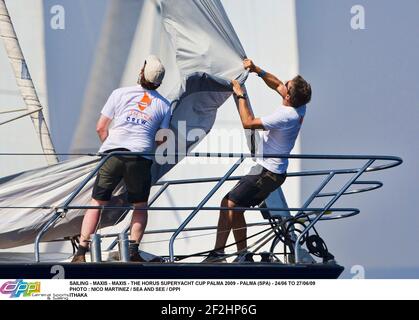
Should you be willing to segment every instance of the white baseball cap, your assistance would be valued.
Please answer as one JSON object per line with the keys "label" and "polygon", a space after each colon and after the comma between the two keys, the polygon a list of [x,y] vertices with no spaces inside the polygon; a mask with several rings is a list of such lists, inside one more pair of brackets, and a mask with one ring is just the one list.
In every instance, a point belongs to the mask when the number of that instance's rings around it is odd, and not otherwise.
{"label": "white baseball cap", "polygon": [[144,76],[145,80],[156,85],[160,85],[165,75],[165,69],[163,65],[158,57],[154,55],[149,55],[146,59],[146,64],[144,70]]}

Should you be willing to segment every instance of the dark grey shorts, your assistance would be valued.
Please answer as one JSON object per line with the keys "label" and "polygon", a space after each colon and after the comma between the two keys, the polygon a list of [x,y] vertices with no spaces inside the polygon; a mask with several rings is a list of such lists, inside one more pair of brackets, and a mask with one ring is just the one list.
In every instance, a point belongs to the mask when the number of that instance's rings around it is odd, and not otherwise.
{"label": "dark grey shorts", "polygon": [[[97,200],[108,201],[111,199],[112,193],[121,180],[123,179],[127,189],[129,203],[147,202],[150,193],[151,183],[151,172],[152,160],[147,159],[140,156],[123,156],[115,156],[108,159],[100,169],[97,175],[93,190],[92,197]],[[129,151],[127,150],[117,150],[120,151]]]}
{"label": "dark grey shorts", "polygon": [[269,195],[283,184],[286,178],[286,174],[278,174],[271,172],[259,165],[251,169],[253,174],[249,174],[241,178],[237,185],[224,197],[234,202],[237,206],[244,207],[253,207],[258,205],[268,197]]}

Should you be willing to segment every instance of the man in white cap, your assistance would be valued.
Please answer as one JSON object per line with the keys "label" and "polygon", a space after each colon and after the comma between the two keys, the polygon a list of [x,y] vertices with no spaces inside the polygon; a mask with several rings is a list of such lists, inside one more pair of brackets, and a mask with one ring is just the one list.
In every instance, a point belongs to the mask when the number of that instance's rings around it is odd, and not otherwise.
{"label": "man in white cap", "polygon": [[[155,150],[157,130],[169,128],[171,114],[170,103],[155,90],[161,85],[165,73],[165,69],[160,60],[155,56],[151,55],[146,60],[140,73],[137,86],[120,88],[112,92],[101,113],[96,129],[102,144],[99,152],[106,153],[117,151],[125,151],[151,153]],[[91,206],[103,206],[108,203],[116,186],[123,180],[127,189],[128,201],[136,207],[132,215],[130,238],[130,261],[143,262],[138,250],[139,244],[143,236],[148,217],[147,210],[141,209],[147,206],[151,185],[151,169],[152,161],[150,156],[135,156],[126,155],[110,157],[100,169],[94,185]],[[88,242],[91,234],[95,233],[100,217],[100,209],[88,209],[84,217],[80,235],[80,247],[71,262],[85,262],[85,255],[88,249]],[[114,126],[109,128],[112,121]]]}

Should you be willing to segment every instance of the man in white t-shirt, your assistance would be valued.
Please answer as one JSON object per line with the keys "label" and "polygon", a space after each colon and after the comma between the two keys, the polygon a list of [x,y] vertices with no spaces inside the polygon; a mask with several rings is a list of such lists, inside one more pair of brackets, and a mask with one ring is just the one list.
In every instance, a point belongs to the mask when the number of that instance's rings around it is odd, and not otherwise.
{"label": "man in white t-shirt", "polygon": [[[102,144],[99,152],[108,153],[115,151],[124,151],[148,153],[153,153],[155,149],[157,130],[169,128],[171,113],[170,103],[155,90],[161,85],[165,72],[164,67],[158,58],[154,56],[148,56],[140,73],[138,86],[119,88],[112,92],[102,111],[96,129]],[[109,158],[100,169],[94,185],[91,206],[103,206],[108,203],[116,186],[123,180],[127,189],[128,201],[136,207],[132,216],[130,237],[130,255],[131,261],[143,262],[137,248],[143,236],[147,221],[147,211],[141,208],[147,206],[151,185],[151,169],[152,161],[150,156],[138,156],[124,155]],[[84,217],[80,235],[80,246],[72,262],[85,262],[85,254],[88,249],[88,242],[91,234],[95,233],[100,217],[100,209],[88,209]],[[109,127],[113,120],[113,127]]]}
{"label": "man in white t-shirt", "polygon": [[[244,67],[262,78],[266,84],[283,97],[283,104],[275,109],[271,115],[260,118],[255,117],[249,107],[246,95],[238,81],[233,80],[233,90],[239,102],[239,112],[242,124],[245,129],[263,129],[261,140],[258,151],[265,155],[281,154],[288,155],[293,148],[302,124],[306,111],[306,105],[311,99],[311,86],[299,75],[285,84],[272,74],[266,72],[254,64],[251,59],[245,59]],[[289,159],[273,158],[266,157],[257,159],[257,164],[248,175],[243,177],[238,183],[222,200],[221,207],[252,207],[261,204],[270,194],[284,183]],[[235,261],[253,261],[252,256],[246,251],[247,245],[247,230],[243,211],[226,210],[220,212],[215,248],[204,262],[225,262],[224,249],[231,230],[233,231],[239,253]]]}

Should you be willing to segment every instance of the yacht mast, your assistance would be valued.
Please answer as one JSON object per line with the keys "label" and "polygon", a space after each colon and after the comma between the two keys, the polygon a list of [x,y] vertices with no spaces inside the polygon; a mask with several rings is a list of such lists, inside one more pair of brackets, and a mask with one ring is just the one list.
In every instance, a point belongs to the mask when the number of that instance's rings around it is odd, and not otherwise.
{"label": "yacht mast", "polygon": [[27,111],[27,115],[29,115],[35,128],[36,133],[39,138],[43,150],[46,154],[46,158],[48,165],[59,163],[56,155],[54,155],[55,151],[49,130],[42,111],[42,106],[39,100],[25,60],[15,31],[8,11],[4,0],[0,0],[0,36],[3,41],[8,57],[11,63],[19,90],[26,105]]}

